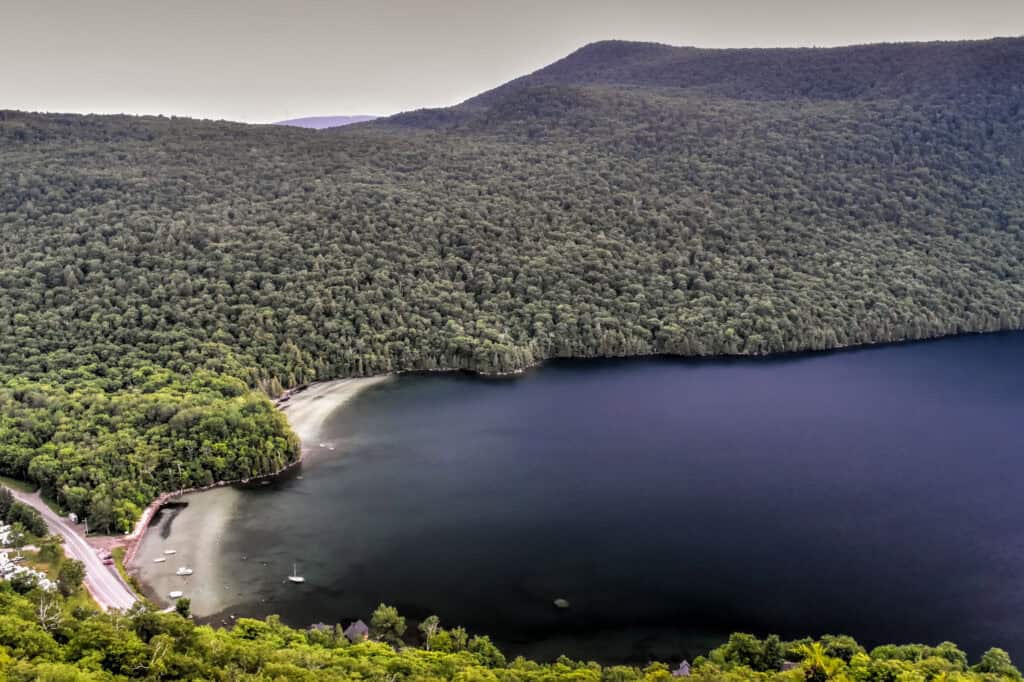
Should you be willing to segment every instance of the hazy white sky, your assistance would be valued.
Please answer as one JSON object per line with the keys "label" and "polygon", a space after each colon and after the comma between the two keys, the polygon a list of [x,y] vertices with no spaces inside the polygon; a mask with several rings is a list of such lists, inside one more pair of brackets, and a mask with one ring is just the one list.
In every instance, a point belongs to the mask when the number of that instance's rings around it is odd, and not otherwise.
{"label": "hazy white sky", "polygon": [[713,47],[842,45],[867,42],[937,40],[1024,35],[1024,0],[637,0],[616,2],[592,0],[213,0],[0,0],[0,108],[42,111],[117,113],[159,113],[260,122],[310,115],[383,114],[415,108],[449,105],[547,64],[592,41],[613,38]]}

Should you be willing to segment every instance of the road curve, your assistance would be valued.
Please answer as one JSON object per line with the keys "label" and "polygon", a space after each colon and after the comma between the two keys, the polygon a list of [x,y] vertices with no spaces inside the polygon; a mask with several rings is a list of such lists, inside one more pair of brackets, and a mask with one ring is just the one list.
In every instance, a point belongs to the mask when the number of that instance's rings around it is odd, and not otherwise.
{"label": "road curve", "polygon": [[117,609],[127,609],[136,603],[137,599],[134,593],[121,577],[114,566],[104,565],[96,550],[90,546],[69,522],[54,512],[43,502],[38,493],[30,494],[11,490],[16,499],[37,509],[42,515],[51,533],[59,534],[64,540],[64,547],[67,554],[83,563],[85,567],[85,586],[94,599],[104,610]]}

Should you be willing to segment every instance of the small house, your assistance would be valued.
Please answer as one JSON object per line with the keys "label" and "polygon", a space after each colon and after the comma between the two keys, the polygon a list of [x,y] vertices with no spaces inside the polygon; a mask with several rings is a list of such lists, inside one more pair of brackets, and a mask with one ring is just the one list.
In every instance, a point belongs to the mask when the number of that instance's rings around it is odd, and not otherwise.
{"label": "small house", "polygon": [[364,641],[369,638],[369,628],[362,620],[358,620],[349,625],[349,626],[344,632],[345,636],[353,643]]}

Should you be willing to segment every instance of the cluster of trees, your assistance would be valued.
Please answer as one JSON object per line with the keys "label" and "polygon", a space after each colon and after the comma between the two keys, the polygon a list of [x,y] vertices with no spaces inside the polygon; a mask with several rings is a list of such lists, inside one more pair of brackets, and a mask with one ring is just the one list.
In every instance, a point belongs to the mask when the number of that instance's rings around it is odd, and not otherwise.
{"label": "cluster of trees", "polygon": [[0,519],[6,524],[14,526],[20,531],[26,532],[39,538],[47,534],[47,528],[45,521],[40,513],[32,507],[16,500],[10,490],[0,485]]}
{"label": "cluster of trees", "polygon": [[[85,574],[85,567],[82,562],[67,557],[63,548],[63,539],[56,535],[38,537],[38,559],[49,568],[49,573],[55,576],[57,587],[62,596],[71,597],[81,593]],[[45,610],[51,617],[62,609],[49,595],[38,591],[38,580],[34,574],[23,573],[12,577],[9,583],[10,589],[19,594],[30,595],[40,605],[37,614]]]}
{"label": "cluster of trees", "polygon": [[[275,410],[266,396],[252,391],[241,379],[201,369],[186,376],[153,366],[141,366],[125,373],[105,372],[101,378],[86,372],[60,383],[13,380],[0,393],[0,464],[5,474],[39,484],[44,495],[89,521],[92,530],[129,531],[143,508],[162,491],[208,485],[216,481],[242,479],[280,469],[298,457],[300,445],[280,412]],[[33,508],[15,502],[11,510],[33,534],[45,534],[45,523]]]}
{"label": "cluster of trees", "polygon": [[917,46],[876,46],[847,51],[675,51],[662,47],[602,44],[454,109],[419,112],[323,132],[162,118],[0,114],[0,453],[0,473],[37,481],[63,505],[108,528],[123,529],[159,490],[270,471],[295,457],[296,445],[262,396],[311,380],[402,370],[460,369],[505,373],[548,358],[650,354],[760,354],[1024,327],[1024,92],[1018,80],[1024,40]]}
{"label": "cluster of trees", "polygon": [[[508,658],[485,636],[469,636],[462,628],[444,629],[434,617],[423,622],[416,633],[408,633],[404,620],[394,609],[382,605],[373,616],[370,639],[351,643],[340,627],[287,628],[275,616],[265,620],[241,619],[231,628],[216,629],[197,625],[177,612],[164,613],[142,603],[128,612],[103,613],[72,600],[34,590],[21,594],[0,583],[0,677],[10,681],[49,680],[85,682],[139,679],[272,680],[392,680],[487,682],[569,681],[582,682],[667,682],[673,679],[668,663],[651,663],[642,668],[574,661],[564,657],[550,663]],[[971,666],[965,653],[949,642],[934,647],[921,645],[883,646],[867,651],[848,636],[786,642],[773,637],[762,640],[737,633],[724,645],[693,661],[691,679],[718,681],[743,680],[886,682],[893,680],[957,680],[968,681],[1021,680],[1020,674],[1004,651],[992,648]]]}
{"label": "cluster of trees", "polygon": [[905,645],[882,645],[868,651],[849,636],[826,635],[817,640],[807,638],[786,643],[773,634],[762,640],[746,633],[736,633],[730,636],[728,642],[695,661],[696,676],[716,680],[765,679],[788,679],[821,682],[828,680],[858,681],[919,680],[1020,679],[1020,673],[1005,650],[993,647],[984,653],[976,664],[970,665],[966,653],[949,641],[935,646],[917,644]]}

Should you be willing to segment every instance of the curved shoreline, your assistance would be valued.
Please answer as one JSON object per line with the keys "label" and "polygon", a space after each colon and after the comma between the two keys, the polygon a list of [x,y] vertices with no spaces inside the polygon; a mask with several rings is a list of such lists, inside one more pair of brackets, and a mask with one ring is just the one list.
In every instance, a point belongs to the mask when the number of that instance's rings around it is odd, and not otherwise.
{"label": "curved shoreline", "polygon": [[347,378],[315,383],[287,391],[274,401],[275,406],[284,413],[292,430],[298,437],[304,449],[317,439],[321,428],[326,419],[337,409],[366,389],[389,380],[394,375],[387,374],[370,377],[358,378]]}
{"label": "curved shoreline", "polygon": [[[387,374],[320,381],[287,390],[272,402],[286,417],[301,443],[299,458],[276,471],[247,478],[218,481],[210,485],[163,493],[147,506],[130,534],[125,536],[130,545],[124,561],[127,568],[137,545],[157,510],[169,501],[187,493],[198,492],[224,486],[255,481],[280,475],[302,462],[304,455],[312,448],[320,427],[333,410],[339,407],[366,388],[404,374],[464,373],[484,378],[499,379],[519,376],[552,362],[562,361],[615,360],[665,358],[687,361],[746,360],[789,359],[804,356],[813,356],[933,342],[949,339],[985,335],[1022,333],[1024,328],[1012,327],[999,327],[992,330],[965,331],[913,338],[844,344],[828,348],[781,351],[755,354],[738,353],[730,354],[680,354],[660,352],[638,353],[626,355],[595,355],[549,356],[512,370],[491,372],[459,367],[448,367],[400,370]],[[325,408],[309,407],[313,401],[318,401],[331,394],[334,401],[324,401]],[[340,393],[336,390],[347,383],[352,385],[349,390]]]}
{"label": "curved shoreline", "polygon": [[640,352],[625,354],[597,354],[553,355],[541,358],[531,363],[505,371],[489,371],[458,367],[397,370],[394,375],[457,372],[487,378],[499,379],[520,376],[531,370],[540,368],[552,362],[569,361],[596,361],[646,359],[669,359],[681,361],[749,361],[780,360],[864,351],[891,347],[924,344],[952,339],[994,335],[1024,333],[1024,322],[1019,326],[999,326],[994,328],[925,335],[898,339],[871,341],[860,341],[819,348],[809,348],[751,353],[677,353],[661,351]]}
{"label": "curved shoreline", "polygon": [[906,339],[846,344],[828,348],[795,350],[753,354],[742,353],[697,355],[656,352],[625,355],[585,355],[545,357],[527,365],[503,372],[491,372],[455,367],[404,370],[368,377],[355,377],[316,382],[287,390],[271,402],[284,414],[300,441],[300,452],[297,458],[276,471],[247,478],[233,479],[161,494],[146,507],[131,533],[124,537],[126,548],[124,563],[126,569],[135,572],[134,559],[139,546],[156,512],[168,502],[185,494],[204,491],[237,484],[243,484],[279,476],[301,463],[306,455],[315,449],[320,427],[333,412],[367,388],[403,374],[463,373],[496,380],[513,378],[553,362],[577,360],[581,361],[668,358],[683,361],[760,361],[774,359],[789,359],[933,342],[952,338],[1017,333],[1024,331],[1015,327],[999,327],[991,330],[969,331]]}
{"label": "curved shoreline", "polygon": [[305,456],[311,450],[322,425],[332,413],[366,389],[389,380],[393,375],[388,374],[370,377],[342,379],[314,383],[307,386],[287,391],[273,403],[282,412],[300,441],[300,452],[296,459],[275,471],[251,477],[219,481],[205,486],[197,486],[160,494],[143,511],[131,532],[125,536],[126,548],[124,559],[125,570],[135,571],[138,567],[134,565],[135,556],[156,513],[170,501],[186,494],[204,491],[276,477],[302,463]]}

